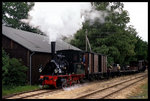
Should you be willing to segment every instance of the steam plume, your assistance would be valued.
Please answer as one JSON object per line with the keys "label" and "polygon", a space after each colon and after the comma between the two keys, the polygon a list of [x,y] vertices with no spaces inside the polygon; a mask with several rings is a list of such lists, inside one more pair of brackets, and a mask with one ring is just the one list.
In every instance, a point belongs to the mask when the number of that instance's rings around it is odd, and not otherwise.
{"label": "steam plume", "polygon": [[97,11],[91,6],[91,3],[70,3],[53,3],[55,2],[47,3],[49,2],[44,3],[40,2],[39,4],[37,1],[31,11],[29,11],[28,19],[22,19],[21,21],[25,23],[28,23],[30,26],[37,27],[42,31],[49,37],[50,41],[55,41],[57,37],[58,38],[60,38],[62,36],[70,36],[76,33],[77,31],[78,30],[82,28],[82,23],[89,19],[90,23],[91,26],[97,18],[100,23],[104,23],[105,22],[104,18],[107,16],[107,12]]}

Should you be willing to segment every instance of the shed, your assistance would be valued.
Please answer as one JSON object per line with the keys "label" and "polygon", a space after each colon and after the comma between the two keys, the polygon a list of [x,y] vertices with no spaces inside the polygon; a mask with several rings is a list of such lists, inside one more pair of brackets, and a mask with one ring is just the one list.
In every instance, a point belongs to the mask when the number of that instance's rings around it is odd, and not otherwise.
{"label": "shed", "polygon": [[[23,60],[22,61],[22,65],[23,64],[28,67],[27,74],[27,79],[30,84],[37,84],[40,74],[38,71],[40,65],[45,65],[50,58],[51,60],[51,45],[47,36],[40,35],[35,33],[25,31],[17,29],[16,29],[2,25],[2,47],[8,54],[9,52],[9,56],[12,57]],[[67,49],[80,50],[80,49],[69,44],[59,39],[56,40],[56,45],[55,49],[56,51],[59,50]]]}

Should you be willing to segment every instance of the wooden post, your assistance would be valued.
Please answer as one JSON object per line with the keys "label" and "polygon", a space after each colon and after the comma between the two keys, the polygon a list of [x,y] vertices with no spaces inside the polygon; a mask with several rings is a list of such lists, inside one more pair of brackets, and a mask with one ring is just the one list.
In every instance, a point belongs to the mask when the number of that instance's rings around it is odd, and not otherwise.
{"label": "wooden post", "polygon": [[87,28],[85,32],[85,36],[86,48],[86,52],[87,50]]}

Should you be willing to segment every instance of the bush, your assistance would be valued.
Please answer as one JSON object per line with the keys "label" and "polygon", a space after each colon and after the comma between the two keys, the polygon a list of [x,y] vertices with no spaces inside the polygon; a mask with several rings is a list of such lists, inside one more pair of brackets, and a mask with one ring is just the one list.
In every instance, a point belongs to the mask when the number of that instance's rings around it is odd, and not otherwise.
{"label": "bush", "polygon": [[27,69],[27,67],[21,64],[20,60],[19,60],[15,58],[9,58],[9,57],[5,51],[3,49],[2,51],[2,84],[5,85],[13,85],[11,86],[16,85],[24,85],[26,81],[26,75],[25,73]]}

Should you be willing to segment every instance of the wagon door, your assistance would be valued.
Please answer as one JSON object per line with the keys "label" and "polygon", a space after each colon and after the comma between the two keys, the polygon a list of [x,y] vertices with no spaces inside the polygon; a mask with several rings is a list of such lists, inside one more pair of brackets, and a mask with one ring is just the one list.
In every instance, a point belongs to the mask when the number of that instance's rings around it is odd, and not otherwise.
{"label": "wagon door", "polygon": [[94,56],[94,73],[98,73],[98,55],[96,53]]}
{"label": "wagon door", "polygon": [[94,73],[94,54],[91,54],[91,72]]}
{"label": "wagon door", "polygon": [[102,68],[101,70],[102,67],[101,64],[102,66],[101,61],[101,55],[98,55],[98,71],[101,72],[102,72]]}
{"label": "wagon door", "polygon": [[92,53],[89,53],[89,74],[93,74],[94,68],[94,57]]}
{"label": "wagon door", "polygon": [[85,53],[85,74],[88,74],[89,72],[89,54],[87,53]]}
{"label": "wagon door", "polygon": [[106,73],[107,71],[107,56],[103,56],[103,61],[104,64],[103,67],[104,65],[103,69],[104,67],[103,72]]}

